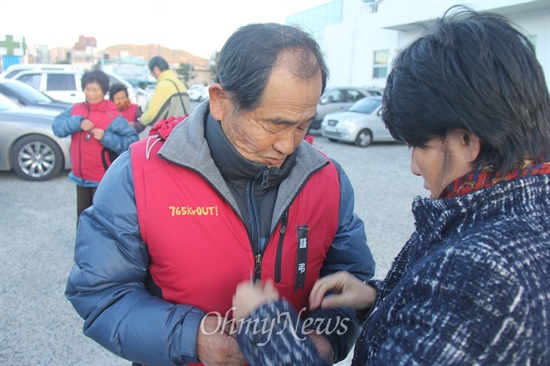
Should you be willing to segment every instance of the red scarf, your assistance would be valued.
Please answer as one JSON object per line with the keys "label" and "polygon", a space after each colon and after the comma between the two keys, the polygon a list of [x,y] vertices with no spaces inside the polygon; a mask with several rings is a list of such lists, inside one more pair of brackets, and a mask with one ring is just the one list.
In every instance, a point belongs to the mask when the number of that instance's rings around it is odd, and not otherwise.
{"label": "red scarf", "polygon": [[501,181],[507,181],[524,177],[537,175],[550,174],[550,161],[545,161],[538,165],[528,164],[513,170],[507,174],[503,175],[500,171],[495,171],[493,167],[488,167],[471,172],[464,176],[455,180],[443,191],[439,197],[441,199],[461,196],[475,191],[489,187]]}

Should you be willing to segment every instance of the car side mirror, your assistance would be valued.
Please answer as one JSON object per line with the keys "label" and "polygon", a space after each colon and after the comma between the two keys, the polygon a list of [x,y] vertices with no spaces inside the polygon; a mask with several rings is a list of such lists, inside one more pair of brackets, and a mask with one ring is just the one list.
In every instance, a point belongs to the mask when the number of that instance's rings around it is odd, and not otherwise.
{"label": "car side mirror", "polygon": [[323,105],[328,103],[328,98],[326,97],[322,98],[321,98],[319,102],[319,104]]}

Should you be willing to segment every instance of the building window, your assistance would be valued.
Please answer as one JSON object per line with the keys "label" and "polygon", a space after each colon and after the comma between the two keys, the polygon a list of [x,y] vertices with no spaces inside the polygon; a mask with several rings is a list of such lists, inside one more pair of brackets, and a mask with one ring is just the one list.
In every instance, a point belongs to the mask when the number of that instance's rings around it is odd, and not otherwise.
{"label": "building window", "polygon": [[382,50],[380,51],[374,51],[374,55],[373,78],[383,78],[387,77],[388,72],[389,50]]}
{"label": "building window", "polygon": [[377,13],[378,11],[378,4],[382,1],[380,0],[362,0],[362,1],[365,5],[366,6],[362,9],[361,10],[361,14],[367,13],[368,14]]}

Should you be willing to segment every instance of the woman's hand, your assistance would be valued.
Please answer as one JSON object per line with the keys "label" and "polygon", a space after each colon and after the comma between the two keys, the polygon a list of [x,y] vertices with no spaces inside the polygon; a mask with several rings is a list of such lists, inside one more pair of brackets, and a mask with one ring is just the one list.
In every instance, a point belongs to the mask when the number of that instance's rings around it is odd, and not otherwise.
{"label": "woman's hand", "polygon": [[91,131],[94,127],[94,125],[91,121],[87,119],[83,119],[81,122],[80,126],[82,130],[87,132]]}
{"label": "woman's hand", "polygon": [[233,316],[235,320],[239,320],[248,316],[253,310],[270,301],[278,300],[279,296],[272,280],[268,280],[264,283],[257,283],[253,284],[249,281],[243,282],[237,286],[235,295],[233,297]]}
{"label": "woman's hand", "polygon": [[[309,300],[310,304],[310,311],[319,307],[324,308],[332,308],[341,306],[352,307],[358,310],[366,309],[372,306],[376,297],[377,292],[375,288],[365,284],[359,279],[347,272],[342,271],[319,279],[315,284],[310,294]],[[335,294],[324,295],[328,292],[331,292]]]}
{"label": "woman's hand", "polygon": [[96,140],[101,141],[101,140],[104,136],[105,135],[105,131],[103,129],[95,128],[92,131],[93,136]]}

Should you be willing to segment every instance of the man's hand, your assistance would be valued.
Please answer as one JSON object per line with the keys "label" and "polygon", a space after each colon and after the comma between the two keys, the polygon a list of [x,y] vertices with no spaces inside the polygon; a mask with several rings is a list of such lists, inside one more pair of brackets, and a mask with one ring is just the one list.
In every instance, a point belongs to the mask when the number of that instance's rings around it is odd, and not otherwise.
{"label": "man's hand", "polygon": [[246,361],[242,354],[234,337],[227,333],[222,327],[225,320],[221,317],[209,316],[203,318],[199,327],[197,341],[196,353],[199,360],[206,366],[221,366],[225,365],[232,366],[240,366],[245,365]]}
{"label": "man's hand", "polygon": [[240,320],[247,317],[253,310],[266,303],[277,300],[279,296],[272,279],[268,279],[265,283],[263,282],[251,284],[249,280],[241,283],[237,286],[235,295],[233,297],[233,315],[236,320]]}

